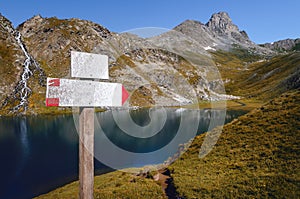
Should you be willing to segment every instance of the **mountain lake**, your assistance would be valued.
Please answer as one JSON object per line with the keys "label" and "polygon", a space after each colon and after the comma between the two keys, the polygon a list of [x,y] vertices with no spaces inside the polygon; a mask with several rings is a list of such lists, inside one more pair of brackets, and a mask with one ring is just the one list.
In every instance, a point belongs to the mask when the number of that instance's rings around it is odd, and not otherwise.
{"label": "mountain lake", "polygon": [[[40,116],[32,116],[0,117],[0,157],[1,161],[0,168],[0,199],[22,199],[31,198],[50,191],[73,181],[78,180],[78,146],[79,138],[76,128],[75,122],[79,115],[57,115],[53,116],[44,115]],[[100,113],[96,113],[95,121],[99,121],[102,131],[95,127],[95,152],[100,153],[110,154],[110,149],[101,150],[96,148],[101,144],[103,135],[116,145],[126,151],[142,154],[160,150],[172,140],[181,129],[189,129],[191,125],[197,127],[195,132],[184,137],[181,144],[187,141],[197,134],[203,133],[219,124],[218,122],[212,122],[212,120],[217,120],[220,115],[220,110],[215,110],[205,109],[201,110],[173,109],[170,108],[163,111],[159,109],[152,110],[152,118],[148,109],[144,109],[132,110],[125,112],[121,110],[108,111]],[[130,135],[124,132],[124,128],[130,128],[132,122],[136,123],[135,130],[148,125],[148,130],[155,129],[157,125],[154,122],[158,122],[161,127],[156,129],[157,133],[153,135],[148,135],[141,138],[137,135]],[[130,162],[132,163],[125,167],[136,167],[143,166],[147,164],[154,164],[161,163],[169,157],[166,156],[176,152],[175,149],[169,153],[157,158],[147,158],[146,160],[138,157]],[[246,113],[246,111],[227,110],[224,114],[224,123],[227,123],[240,116]],[[97,160],[97,155],[95,161],[95,174],[98,175],[114,170]],[[131,120],[119,121],[126,117],[126,113],[130,115]],[[180,126],[183,122],[188,122],[181,127]],[[166,116],[165,120],[160,118]]]}

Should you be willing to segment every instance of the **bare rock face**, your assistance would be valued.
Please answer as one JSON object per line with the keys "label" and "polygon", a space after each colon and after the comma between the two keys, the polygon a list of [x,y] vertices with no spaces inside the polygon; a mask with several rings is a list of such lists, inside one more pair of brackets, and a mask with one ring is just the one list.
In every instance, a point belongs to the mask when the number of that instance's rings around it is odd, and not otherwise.
{"label": "bare rock face", "polygon": [[219,13],[212,15],[212,16],[209,21],[206,25],[211,31],[219,36],[227,37],[232,38],[242,43],[250,43],[250,40],[246,32],[244,31],[240,31],[237,25],[233,24],[232,20],[231,19],[228,14],[229,13],[223,12],[219,12]]}
{"label": "bare rock face", "polygon": [[206,24],[206,25],[211,31],[219,36],[224,37],[232,38],[237,41],[243,43],[251,43],[251,42],[246,32],[244,31],[240,31],[238,27],[234,24],[228,14],[229,13],[223,12],[218,12],[220,13],[213,14],[209,21]]}
{"label": "bare rock face", "polygon": [[234,32],[236,33],[240,31],[239,30],[238,27],[234,24],[233,24],[231,19],[227,13],[225,12],[219,12],[221,13],[213,14],[209,21],[206,25],[210,30],[216,33],[221,36],[228,35],[229,35]]}

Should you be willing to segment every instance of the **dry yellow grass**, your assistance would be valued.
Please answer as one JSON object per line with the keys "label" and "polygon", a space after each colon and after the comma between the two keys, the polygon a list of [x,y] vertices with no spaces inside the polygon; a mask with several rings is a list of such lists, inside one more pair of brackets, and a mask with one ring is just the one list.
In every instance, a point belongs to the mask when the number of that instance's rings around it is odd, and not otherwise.
{"label": "dry yellow grass", "polygon": [[[143,178],[127,173],[118,171],[116,172],[110,173],[95,177],[94,190],[94,198],[97,199],[131,199],[129,198],[140,199],[149,198],[162,199],[166,198],[162,189],[159,184],[155,182],[151,179]],[[37,197],[37,199],[78,199],[78,190],[79,186],[78,182],[74,182],[47,194]]]}
{"label": "dry yellow grass", "polygon": [[285,94],[262,107],[251,112],[228,124],[223,128],[223,132],[212,152],[202,159],[199,159],[199,149],[203,141],[204,135],[198,136],[185,154],[169,168],[173,171],[172,175],[179,194],[185,198],[293,198],[297,198],[300,194],[300,146],[299,142],[300,138],[300,114],[299,110],[300,100],[300,91]]}

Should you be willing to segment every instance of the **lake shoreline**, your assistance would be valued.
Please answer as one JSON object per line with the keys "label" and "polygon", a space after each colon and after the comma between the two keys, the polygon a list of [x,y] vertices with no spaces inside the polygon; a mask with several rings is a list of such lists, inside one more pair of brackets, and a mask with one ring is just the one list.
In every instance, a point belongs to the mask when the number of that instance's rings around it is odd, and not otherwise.
{"label": "lake shoreline", "polygon": [[[212,102],[206,101],[199,102],[198,104],[193,104],[178,106],[164,106],[164,108],[168,108],[177,109],[175,108],[197,109],[201,110],[202,109],[221,109],[241,111],[250,111],[256,108],[258,108],[262,106],[262,105],[266,103],[260,100],[245,99],[242,99],[238,100],[215,101]],[[0,110],[0,118],[3,117],[26,116],[48,116],[65,115],[69,115],[73,114],[73,109],[70,107],[49,107],[46,109],[40,110],[40,108],[35,108],[31,110],[24,113],[25,112],[17,113],[4,113],[4,110]],[[104,112],[110,109],[108,108],[95,108],[95,112]],[[154,106],[152,107],[129,107],[130,110],[149,108],[153,108]]]}

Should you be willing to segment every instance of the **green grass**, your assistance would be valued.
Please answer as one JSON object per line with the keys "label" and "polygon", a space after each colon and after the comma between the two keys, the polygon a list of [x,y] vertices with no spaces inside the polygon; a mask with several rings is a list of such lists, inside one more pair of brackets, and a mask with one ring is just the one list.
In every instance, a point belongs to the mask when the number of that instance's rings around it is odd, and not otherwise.
{"label": "green grass", "polygon": [[300,114],[299,110],[300,98],[300,91],[287,93],[260,108],[255,110],[224,126],[223,131],[216,145],[210,154],[203,158],[199,159],[199,149],[203,141],[204,135],[198,136],[185,154],[169,168],[173,171],[172,175],[179,194],[185,198],[298,198],[300,191],[300,146],[299,142],[300,136]]}
{"label": "green grass", "polygon": [[[116,172],[110,173],[95,177],[94,188],[94,199],[129,199],[133,198],[136,199],[153,198],[158,199],[162,199],[166,198],[162,189],[157,183],[150,179],[144,178],[139,177],[131,174],[120,172]],[[78,182],[74,182],[47,194],[37,197],[37,199],[72,199],[78,198],[79,194],[78,190],[79,186]]]}
{"label": "green grass", "polygon": [[232,87],[234,93],[241,93],[247,97],[254,97],[267,100],[271,99],[288,90],[293,89],[299,87],[299,81],[297,84],[296,81],[299,76],[300,62],[300,53],[292,53],[292,54],[276,56],[269,61],[268,62],[254,63],[249,66],[249,71],[247,71],[247,75]]}
{"label": "green grass", "polygon": [[245,99],[234,100],[222,101],[213,101],[215,102],[208,101],[201,101],[197,104],[187,105],[183,107],[190,108],[211,108],[213,102],[213,107],[217,109],[220,108],[222,109],[224,107],[224,103],[226,103],[226,109],[233,110],[239,110],[250,111],[256,108],[261,107],[264,103],[260,100],[251,99],[247,99],[243,98]]}
{"label": "green grass", "polygon": [[241,58],[245,55],[234,52],[216,51],[218,52],[211,52],[221,74],[223,80],[230,79],[230,82],[225,84],[226,93],[234,95],[241,96],[245,98],[251,98],[265,102],[273,98],[286,91],[299,87],[299,82],[297,82],[297,77],[299,76],[300,66],[300,52],[295,52],[283,55],[279,55],[269,59],[264,59],[263,61],[257,62],[258,58],[263,58],[258,56],[252,55],[252,62],[249,57]]}

